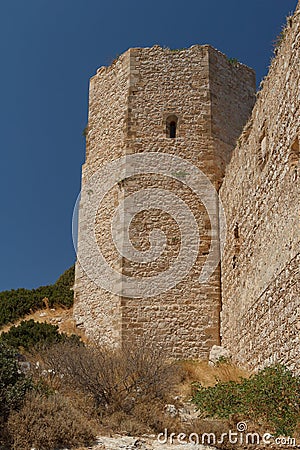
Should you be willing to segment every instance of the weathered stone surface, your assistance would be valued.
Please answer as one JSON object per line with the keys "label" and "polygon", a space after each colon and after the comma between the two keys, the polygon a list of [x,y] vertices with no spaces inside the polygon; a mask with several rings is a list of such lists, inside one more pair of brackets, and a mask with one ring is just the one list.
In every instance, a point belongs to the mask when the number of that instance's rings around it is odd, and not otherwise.
{"label": "weathered stone surface", "polygon": [[[242,64],[232,65],[226,56],[209,46],[196,46],[176,52],[158,47],[130,49],[109,67],[100,69],[91,80],[90,87],[86,160],[82,172],[82,185],[103,165],[122,156],[144,152],[157,152],[180,156],[202,170],[218,190],[233,148],[254,104],[255,82],[254,72]],[[181,236],[176,221],[163,211],[163,199],[157,209],[139,212],[131,223],[130,238],[133,246],[140,251],[149,250],[149,233],[155,228],[162,230],[166,237],[166,247],[160,257],[151,262],[143,263],[135,262],[120,256],[111,238],[111,219],[115,209],[124,198],[141,189],[157,187],[175,192],[194,214],[200,238],[200,244],[195,264],[189,274],[173,288],[156,296],[144,298],[128,298],[109,293],[91,281],[78,262],[76,268],[74,313],[77,323],[83,326],[88,336],[104,344],[118,345],[132,334],[138,335],[147,333],[150,339],[154,339],[165,349],[168,356],[206,358],[212,345],[219,344],[220,280],[220,266],[206,283],[199,283],[199,276],[213,242],[219,247],[218,230],[212,232],[209,218],[204,206],[180,180],[160,175],[147,175],[143,174],[122,180],[104,198],[98,211],[95,229],[97,243],[109,265],[127,276],[138,278],[152,277],[167,270],[179,254]],[[79,223],[78,256],[89,253],[83,238],[91,219],[86,212],[87,199],[81,201]],[[169,119],[175,116],[177,121],[176,138],[171,138],[167,135],[170,124]],[[93,266],[92,257],[89,264]]]}
{"label": "weathered stone surface", "polygon": [[300,229],[299,225],[300,211],[300,175],[299,158],[300,120],[299,107],[300,101],[300,6],[299,3],[294,17],[289,19],[284,34],[284,38],[271,65],[269,73],[264,81],[251,117],[240,138],[229,165],[226,170],[225,179],[220,191],[227,218],[227,238],[222,265],[222,343],[234,355],[236,359],[252,368],[257,368],[273,362],[281,362],[299,371],[300,341],[299,337],[300,305]]}
{"label": "weathered stone surface", "polygon": [[[132,335],[147,334],[165,348],[167,356],[207,358],[211,346],[220,344],[220,308],[222,343],[235,359],[255,369],[277,360],[299,370],[297,363],[300,350],[300,284],[299,169],[300,40],[299,17],[299,2],[294,17],[289,19],[284,35],[249,120],[231,157],[232,150],[253,106],[254,72],[240,64],[232,64],[225,56],[208,45],[173,51],[156,46],[146,49],[130,49],[109,67],[99,69],[90,84],[89,116],[86,162],[83,167],[82,178],[83,187],[100,166],[125,155],[154,152],[181,156],[204,172],[217,189],[221,186],[226,167],[225,179],[220,191],[227,222],[227,240],[221,268],[217,268],[207,283],[199,284],[199,275],[212,243],[219,244],[219,233],[213,233],[206,209],[180,181],[160,175],[137,175],[123,180],[107,193],[97,214],[95,233],[98,245],[110,265],[123,274],[140,279],[154,276],[166,270],[176,258],[180,249],[180,233],[176,221],[160,208],[139,212],[131,223],[130,238],[133,246],[140,251],[149,250],[149,234],[158,226],[166,235],[166,247],[161,256],[152,262],[142,263],[121,257],[111,239],[111,218],[117,206],[131,194],[141,189],[158,187],[176,192],[193,213],[199,230],[200,244],[195,264],[189,274],[172,289],[151,298],[130,298],[112,294],[93,283],[77,262],[74,312],[77,323],[84,327],[88,336],[104,344],[118,345]],[[91,221],[85,214],[85,204],[82,200],[79,221],[78,255],[90,254],[82,239]],[[177,125],[176,139],[168,137],[171,127],[170,116]]]}

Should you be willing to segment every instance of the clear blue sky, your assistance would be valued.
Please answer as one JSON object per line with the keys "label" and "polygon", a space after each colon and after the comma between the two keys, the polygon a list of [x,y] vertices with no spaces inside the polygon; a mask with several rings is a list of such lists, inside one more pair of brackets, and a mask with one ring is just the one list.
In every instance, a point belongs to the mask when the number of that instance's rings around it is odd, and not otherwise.
{"label": "clear blue sky", "polygon": [[266,74],[272,52],[272,43],[280,31],[287,14],[295,9],[296,0],[187,0],[183,1],[139,0],[116,1],[86,0],[5,0],[0,3],[1,93],[1,206],[0,239],[1,259],[0,290],[22,287],[30,288],[54,282],[62,272],[74,262],[75,258],[71,236],[71,219],[73,206],[80,188],[81,165],[84,160],[84,140],[82,133],[87,121],[88,80],[100,66],[109,64],[116,56],[130,47],[160,45],[175,48],[189,47],[193,44],[210,44],[232,57],[256,69],[258,81]]}

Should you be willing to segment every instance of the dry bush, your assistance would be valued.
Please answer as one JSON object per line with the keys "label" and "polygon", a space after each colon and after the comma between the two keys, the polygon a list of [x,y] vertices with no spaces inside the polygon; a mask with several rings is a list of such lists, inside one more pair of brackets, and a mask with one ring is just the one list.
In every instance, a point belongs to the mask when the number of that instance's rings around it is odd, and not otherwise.
{"label": "dry bush", "polygon": [[[190,423],[185,425],[185,433],[189,434],[190,433],[196,433],[200,436],[206,433],[214,433],[217,437],[221,437],[222,433],[228,433],[231,425],[229,421],[225,419],[221,420],[215,419],[205,419],[197,418]],[[234,432],[236,429],[236,425],[233,429]]]}
{"label": "dry bush", "polygon": [[196,382],[201,383],[204,387],[213,386],[219,381],[225,382],[230,381],[239,381],[243,378],[249,378],[250,373],[238,367],[230,362],[223,362],[213,366],[209,366],[208,361],[200,360],[185,360],[178,363],[181,369],[181,382],[178,388],[181,394],[186,397],[190,396],[192,393],[191,383]]}
{"label": "dry bush", "polygon": [[300,442],[300,420],[299,423],[297,425],[293,434],[293,436],[296,440],[297,444],[298,443]]}
{"label": "dry bush", "polygon": [[151,403],[146,402],[135,405],[133,413],[136,417],[140,417],[143,422],[150,430],[158,433],[167,428],[170,432],[174,432],[178,433],[182,431],[182,426],[179,416],[172,417],[167,413],[165,411],[165,404],[161,402]]}
{"label": "dry bush", "polygon": [[[232,445],[224,436],[224,440],[222,443],[218,443],[218,440],[220,440],[223,433],[223,436],[228,433],[230,429],[236,432],[236,426],[232,426],[228,420],[207,419],[203,419],[197,418],[190,423],[184,424],[183,432],[188,436],[194,433],[194,439],[196,439],[195,435],[199,436],[199,443],[203,442],[201,438],[207,434],[214,434],[216,438],[216,442],[213,444],[211,440],[211,444],[214,446],[208,448],[216,448],[224,450],[244,450],[244,448],[242,449],[236,444]],[[203,444],[208,443],[208,441],[204,440]]]}
{"label": "dry bush", "polygon": [[169,398],[172,390],[178,380],[175,364],[167,363],[163,356],[163,351],[157,347],[149,345],[144,341],[130,342],[121,349],[113,350],[98,346],[88,346],[68,344],[63,343],[52,347],[45,354],[41,355],[43,360],[42,368],[52,371],[51,382],[55,388],[65,392],[71,389],[93,397],[97,408],[99,412],[106,415],[118,411],[131,412],[137,403],[148,402],[156,399],[163,400]]}
{"label": "dry bush", "polygon": [[86,420],[81,413],[77,412],[68,400],[58,394],[47,397],[35,394],[30,394],[27,397],[22,408],[17,412],[13,412],[10,416],[8,422],[8,428],[12,442],[11,448],[15,450],[29,450],[33,448],[40,450],[51,450],[68,447],[69,448],[74,448],[80,445],[89,445],[96,439],[87,418]]}
{"label": "dry bush", "polygon": [[165,412],[165,403],[161,401],[153,399],[149,401],[141,402],[136,403],[130,413],[122,411],[117,411],[107,416],[103,417],[101,421],[104,431],[111,431],[134,436],[145,434],[154,433],[152,432],[158,433],[166,428],[171,432],[180,432],[183,428],[178,416],[174,418]]}
{"label": "dry bush", "polygon": [[245,370],[238,367],[232,363],[230,362],[222,362],[212,367],[215,379],[215,381],[219,382],[220,381],[224,382],[233,381],[239,382],[243,378],[249,378],[251,374],[251,373]]}
{"label": "dry bush", "polygon": [[7,424],[6,419],[5,421],[3,417],[0,417],[0,450],[6,450],[10,448],[10,438],[9,433],[7,428]]}
{"label": "dry bush", "polygon": [[117,411],[107,416],[102,417],[101,423],[104,432],[114,432],[123,434],[131,436],[138,436],[142,435],[151,431],[143,421],[141,417],[137,418],[133,415],[131,415],[123,411]]}
{"label": "dry bush", "polygon": [[27,356],[31,363],[33,380],[37,390],[41,393],[52,394],[57,391],[68,400],[69,404],[79,412],[82,417],[88,417],[93,424],[94,430],[108,432],[112,431],[138,435],[155,431],[161,431],[162,426],[169,426],[170,420],[164,411],[165,403],[170,403],[172,394],[175,394],[175,387],[179,380],[179,365],[165,361],[162,349],[148,343],[140,339],[140,342],[132,341],[119,350],[113,350],[97,346],[86,346],[81,344],[68,342],[56,344],[44,351],[33,353]]}

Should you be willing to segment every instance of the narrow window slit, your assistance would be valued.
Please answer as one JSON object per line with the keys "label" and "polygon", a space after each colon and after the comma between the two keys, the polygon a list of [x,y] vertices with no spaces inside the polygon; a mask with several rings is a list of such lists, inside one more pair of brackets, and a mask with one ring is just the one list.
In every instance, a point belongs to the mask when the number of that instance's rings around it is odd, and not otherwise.
{"label": "narrow window slit", "polygon": [[176,124],[173,120],[170,124],[170,138],[176,138]]}
{"label": "narrow window slit", "polygon": [[177,124],[178,120],[177,116],[173,115],[171,116],[169,116],[166,121],[166,135],[168,138],[175,139],[177,134]]}

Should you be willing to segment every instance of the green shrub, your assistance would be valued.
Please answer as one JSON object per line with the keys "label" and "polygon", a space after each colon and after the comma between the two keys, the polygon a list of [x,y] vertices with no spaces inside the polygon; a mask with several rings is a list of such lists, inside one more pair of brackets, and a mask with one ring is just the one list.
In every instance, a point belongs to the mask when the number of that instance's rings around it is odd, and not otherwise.
{"label": "green shrub", "polygon": [[180,52],[188,49],[186,48],[177,48],[173,49],[170,49],[170,51],[174,53],[179,52]]}
{"label": "green shrub", "polygon": [[279,34],[273,42],[274,52],[275,55],[285,39],[288,29],[288,28],[292,26],[293,20],[293,15],[291,14],[286,17],[286,21],[284,25],[282,25],[281,30]]}
{"label": "green shrub", "polygon": [[299,413],[300,401],[300,377],[294,375],[286,368],[280,365],[276,365],[265,369],[249,379],[246,385],[246,390],[248,409],[251,415],[254,419],[261,418],[274,426],[277,434],[288,434],[292,433],[300,417]]}
{"label": "green shrub", "polygon": [[75,269],[75,265],[73,265],[62,274],[55,283],[54,286],[59,286],[57,287],[72,289],[74,283]]}
{"label": "green shrub", "polygon": [[262,420],[268,425],[273,427],[276,434],[282,434],[287,435],[292,434],[300,417],[300,377],[293,375],[286,367],[279,365],[274,365],[259,372],[248,379],[241,379],[240,383],[231,381],[219,383],[212,387],[204,388],[203,386],[195,384],[195,392],[193,400],[197,407],[203,417],[228,418],[234,414],[237,414],[245,419],[258,420]]}
{"label": "green shrub", "polygon": [[21,371],[18,363],[16,351],[10,348],[3,343],[0,343],[0,414],[1,418],[3,419],[7,418],[10,410],[19,407],[26,393],[31,387],[31,380]]}
{"label": "green shrub", "polygon": [[74,275],[75,267],[73,266],[60,276],[60,278],[52,285],[39,287],[39,288],[30,290],[21,288],[14,290],[0,292],[0,326],[8,323],[12,323],[28,314],[44,307],[45,306],[44,299],[47,298],[49,307],[58,306],[71,307],[73,303],[73,293],[72,289],[74,281]]}
{"label": "green shrub", "polygon": [[233,414],[243,413],[244,408],[242,394],[242,385],[233,381],[227,382],[220,382],[215,386],[207,388],[200,385],[196,384],[197,391],[193,399],[202,415],[206,417],[214,417],[223,419],[226,418]]}
{"label": "green shrub", "polygon": [[46,347],[56,343],[69,341],[74,342],[79,342],[79,337],[74,335],[69,337],[63,333],[59,333],[57,325],[36,322],[32,319],[27,321],[23,321],[17,326],[11,327],[9,331],[5,332],[0,335],[0,341],[16,349],[22,349],[28,350],[34,347]]}
{"label": "green shrub", "polygon": [[237,58],[227,58],[228,63],[235,67],[239,67],[238,66],[240,63]]}
{"label": "green shrub", "polygon": [[32,385],[31,379],[24,374],[20,369],[17,358],[17,353],[0,342],[0,450],[6,450],[10,447],[11,449],[9,431],[7,427],[7,420],[11,412],[21,407],[23,401],[27,392],[31,389]]}

